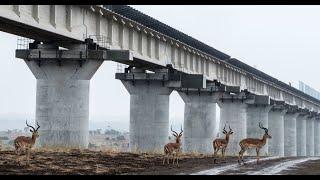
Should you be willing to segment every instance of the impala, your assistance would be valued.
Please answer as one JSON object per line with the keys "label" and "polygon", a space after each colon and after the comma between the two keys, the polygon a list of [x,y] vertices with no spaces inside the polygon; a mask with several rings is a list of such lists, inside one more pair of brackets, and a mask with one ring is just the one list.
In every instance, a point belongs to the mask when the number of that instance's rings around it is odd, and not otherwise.
{"label": "impala", "polygon": [[163,160],[163,164],[165,163],[165,159],[167,159],[167,163],[169,164],[169,160],[170,156],[173,156],[173,165],[176,158],[177,167],[178,165],[179,167],[178,160],[178,156],[181,152],[181,139],[182,133],[183,131],[181,126],[181,132],[179,134],[176,132],[172,130],[172,125],[171,127],[171,131],[173,132],[173,136],[177,139],[175,139],[175,143],[169,143],[164,146],[164,151],[165,155]]}
{"label": "impala", "polygon": [[240,153],[239,151],[239,156],[238,163],[241,164],[241,159],[243,163],[244,164],[245,164],[243,159],[243,155],[246,150],[250,148],[256,148],[257,158],[257,164],[259,164],[259,152],[261,148],[265,145],[268,138],[272,138],[268,133],[268,129],[262,126],[261,122],[259,122],[259,127],[265,131],[264,135],[263,135],[262,139],[254,138],[248,138],[241,140],[239,144],[241,148]]}
{"label": "impala", "polygon": [[[21,136],[17,137],[14,141],[15,150],[17,155],[17,162],[22,150],[25,150],[26,152],[27,165],[28,164],[29,164],[30,153],[31,149],[34,145],[36,140],[39,136],[38,134],[38,130],[40,127],[38,123],[37,124],[37,129],[36,129],[32,126],[28,125],[27,121],[26,120],[26,125],[31,128],[30,131],[32,133],[32,137]],[[20,162],[19,163],[20,165]]]}
{"label": "impala", "polygon": [[222,155],[223,160],[225,160],[224,154],[225,156],[225,151],[227,147],[229,140],[229,136],[234,133],[233,132],[231,128],[230,127],[229,125],[229,132],[228,132],[225,130],[226,124],[223,129],[223,134],[225,134],[225,138],[224,139],[222,138],[218,138],[213,141],[214,157],[214,164],[216,163],[216,159],[218,151],[221,149]]}

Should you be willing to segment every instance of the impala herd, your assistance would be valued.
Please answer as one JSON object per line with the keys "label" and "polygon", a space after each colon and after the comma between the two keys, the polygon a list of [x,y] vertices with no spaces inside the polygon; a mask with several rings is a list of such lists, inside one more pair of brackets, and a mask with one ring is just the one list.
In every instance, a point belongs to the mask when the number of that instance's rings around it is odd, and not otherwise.
{"label": "impala herd", "polygon": [[[17,161],[20,166],[19,158],[20,154],[23,150],[26,152],[26,156],[27,166],[29,163],[31,148],[35,145],[36,140],[39,136],[38,131],[40,127],[37,122],[37,129],[27,123],[27,120],[26,125],[31,128],[30,131],[33,135],[31,137],[21,136],[17,137],[14,141],[14,145],[17,156]],[[241,164],[241,162],[245,164],[243,160],[243,155],[245,151],[251,148],[255,148],[257,155],[257,165],[259,162],[259,152],[262,147],[266,144],[267,139],[272,137],[268,133],[268,129],[264,127],[259,122],[259,128],[263,129],[265,132],[261,139],[255,138],[250,138],[242,139],[239,143],[241,149],[239,153],[238,159],[238,163]],[[164,153],[163,164],[165,164],[166,159],[168,164],[170,164],[170,157],[172,157],[173,165],[176,161],[176,165],[179,166],[178,159],[179,161],[179,155],[182,151],[181,145],[182,147],[181,139],[183,131],[181,126],[180,134],[172,129],[171,125],[171,130],[172,134],[175,138],[175,142],[166,144],[164,147]],[[221,149],[222,158],[225,163],[225,153],[230,137],[233,133],[233,131],[229,125],[229,131],[226,130],[226,124],[223,129],[223,133],[225,136],[225,138],[217,138],[213,140],[214,158],[214,164],[216,164],[218,151]]]}
{"label": "impala herd", "polygon": [[[272,137],[268,134],[268,129],[262,126],[261,121],[259,124],[259,128],[263,129],[265,132],[262,138],[263,139],[254,138],[250,138],[242,139],[239,144],[241,149],[239,153],[238,159],[238,163],[241,164],[241,161],[244,165],[243,155],[247,149],[255,148],[256,149],[257,157],[257,164],[259,164],[259,152],[262,147],[266,144],[267,139]],[[176,139],[176,143],[169,143],[164,146],[164,153],[165,155],[163,160],[163,164],[165,163],[165,159],[167,159],[167,163],[169,164],[169,157],[171,154],[173,161],[173,165],[175,161],[176,158],[177,166],[179,166],[178,161],[178,156],[181,151],[181,137],[183,131],[181,127],[181,131],[179,134],[172,130],[172,126],[171,129],[172,133],[173,132]],[[226,124],[223,129],[223,134],[225,134],[225,138],[218,138],[214,140],[213,139],[214,159],[214,164],[216,164],[218,151],[221,149],[222,158],[225,163],[225,152],[228,145],[229,139],[231,134],[233,134],[233,131],[229,125],[229,131],[225,130]]]}

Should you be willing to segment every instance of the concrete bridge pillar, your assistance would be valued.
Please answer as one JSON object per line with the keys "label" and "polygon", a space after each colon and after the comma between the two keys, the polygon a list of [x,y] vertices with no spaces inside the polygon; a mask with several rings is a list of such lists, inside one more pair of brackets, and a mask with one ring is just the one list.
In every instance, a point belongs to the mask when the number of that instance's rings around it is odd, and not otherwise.
{"label": "concrete bridge pillar", "polygon": [[296,125],[297,115],[298,117],[299,113],[291,112],[290,113],[286,113],[284,117],[284,156],[297,156],[297,140]]}
{"label": "concrete bridge pillar", "polygon": [[238,155],[238,154],[240,150],[239,142],[243,139],[247,137],[247,104],[244,102],[239,101],[241,100],[234,100],[233,102],[231,101],[224,101],[219,104],[221,108],[220,113],[220,125],[219,129],[223,129],[223,128],[225,124],[230,125],[234,132],[230,137],[228,146],[226,150],[226,154],[233,155]]}
{"label": "concrete bridge pillar", "polygon": [[281,109],[272,108],[269,112],[268,122],[269,132],[269,133],[272,137],[272,139],[269,139],[268,149],[268,153],[273,156],[284,156],[284,116],[287,110]]}
{"label": "concrete bridge pillar", "polygon": [[306,156],[314,156],[314,126],[315,117],[308,117],[306,121]]}
{"label": "concrete bridge pillar", "polygon": [[162,81],[148,80],[136,80],[134,83],[126,80],[121,81],[127,90],[130,94],[130,140],[129,144],[131,151],[136,152],[163,152],[163,146],[167,143],[168,139],[169,119],[169,96],[173,89],[163,86]]}
{"label": "concrete bridge pillar", "polygon": [[297,156],[306,156],[306,120],[307,116],[302,114],[301,114],[297,117],[296,122],[297,140]]}
{"label": "concrete bridge pillar", "polygon": [[216,123],[216,107],[217,99],[216,92],[209,96],[209,93],[203,93],[199,94],[194,92],[179,92],[179,94],[182,98],[185,103],[184,114],[184,124],[183,147],[183,152],[212,153],[213,151],[213,147],[212,143],[214,139],[217,132],[215,131]]}
{"label": "concrete bridge pillar", "polygon": [[[268,112],[270,111],[271,107],[272,106],[262,105],[253,105],[249,104],[247,110],[247,137],[253,138],[257,138],[262,139],[262,138],[264,134],[265,133],[263,129],[259,128],[259,122],[261,122],[264,127],[268,128]],[[269,139],[267,139],[267,141],[263,148],[260,151],[260,155],[263,156],[268,154],[268,143]],[[255,156],[256,154],[256,150],[254,149],[250,149],[247,151],[249,155],[251,155]]]}
{"label": "concrete bridge pillar", "polygon": [[59,67],[56,60],[50,61],[42,61],[40,66],[36,61],[32,61],[24,60],[36,78],[37,79],[36,100],[36,120],[41,127],[39,130],[39,145],[43,147],[59,147],[82,148],[87,148],[88,144],[89,99],[90,80],[102,63],[104,61],[96,60],[89,60],[83,63],[81,68],[78,61],[63,61]]}
{"label": "concrete bridge pillar", "polygon": [[320,117],[317,116],[314,121],[314,156],[320,156]]}

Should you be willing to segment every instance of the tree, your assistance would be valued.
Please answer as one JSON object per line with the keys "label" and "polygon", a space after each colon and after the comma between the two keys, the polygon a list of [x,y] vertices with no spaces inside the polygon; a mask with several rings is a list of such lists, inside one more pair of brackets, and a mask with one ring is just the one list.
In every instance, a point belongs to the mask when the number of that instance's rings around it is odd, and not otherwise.
{"label": "tree", "polygon": [[125,137],[122,135],[118,135],[120,136],[116,136],[118,137],[116,138],[118,141],[125,140]]}

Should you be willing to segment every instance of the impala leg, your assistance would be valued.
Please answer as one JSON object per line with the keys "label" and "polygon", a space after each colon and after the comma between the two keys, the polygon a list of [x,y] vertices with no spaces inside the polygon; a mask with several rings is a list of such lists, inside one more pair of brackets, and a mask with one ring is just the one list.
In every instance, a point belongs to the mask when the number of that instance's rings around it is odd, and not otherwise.
{"label": "impala leg", "polygon": [[257,164],[259,164],[259,154],[260,148],[256,148],[257,158]]}
{"label": "impala leg", "polygon": [[25,164],[29,165],[30,161],[30,148],[27,148],[26,153],[26,157],[27,163]]}
{"label": "impala leg", "polygon": [[179,168],[179,162],[178,164],[180,153],[180,149],[177,154],[177,158],[176,156],[177,161],[177,165]]}
{"label": "impala leg", "polygon": [[240,164],[241,164],[241,160],[245,165],[243,158],[243,155],[245,151],[245,149],[241,147],[241,149],[239,153],[238,162]]}
{"label": "impala leg", "polygon": [[238,159],[238,163],[241,164],[241,158],[242,148],[239,152]]}
{"label": "impala leg", "polygon": [[214,153],[214,164],[216,164],[217,156],[217,154],[220,148],[215,148]]}
{"label": "impala leg", "polygon": [[243,156],[245,152],[247,149],[245,148],[242,153],[241,156],[242,161],[245,166],[246,163],[244,161]]}
{"label": "impala leg", "polygon": [[165,162],[165,155],[163,158],[163,166]]}
{"label": "impala leg", "polygon": [[171,155],[171,158],[173,162],[172,164],[174,165],[175,154],[173,152]]}
{"label": "impala leg", "polygon": [[177,167],[179,167],[179,162],[178,164],[179,157],[177,153],[176,159],[177,163]]}
{"label": "impala leg", "polygon": [[226,148],[222,148],[222,158],[225,163],[225,152]]}
{"label": "impala leg", "polygon": [[16,154],[16,162],[20,165],[19,157],[21,152],[19,148],[18,148],[15,150]]}

